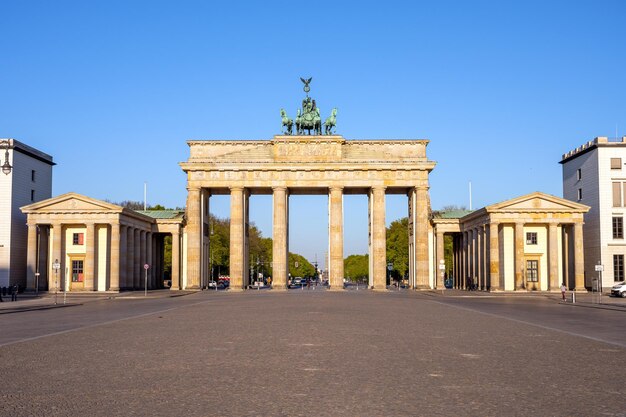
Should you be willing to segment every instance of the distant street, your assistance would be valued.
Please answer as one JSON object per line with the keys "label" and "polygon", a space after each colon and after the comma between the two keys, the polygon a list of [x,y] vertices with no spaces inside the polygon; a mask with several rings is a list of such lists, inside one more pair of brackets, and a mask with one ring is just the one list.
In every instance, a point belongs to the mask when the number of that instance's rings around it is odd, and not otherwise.
{"label": "distant street", "polygon": [[119,297],[115,299],[72,299],[69,306],[0,314],[0,379],[5,383],[0,394],[0,416],[121,416],[136,415],[169,416],[245,415],[282,416],[409,416],[592,415],[625,416],[623,359],[626,352],[626,311],[562,304],[553,296],[519,297],[488,296],[459,291],[417,293],[405,290],[384,292],[362,291],[331,292],[306,289],[285,291],[205,292],[171,298],[167,292],[156,292],[149,297]]}

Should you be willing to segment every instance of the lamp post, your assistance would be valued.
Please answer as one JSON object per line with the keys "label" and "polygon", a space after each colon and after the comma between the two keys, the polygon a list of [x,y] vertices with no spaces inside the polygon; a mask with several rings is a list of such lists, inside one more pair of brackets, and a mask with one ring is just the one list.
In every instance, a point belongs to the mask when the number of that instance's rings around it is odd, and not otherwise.
{"label": "lamp post", "polygon": [[58,272],[60,268],[60,264],[58,260],[59,259],[56,259],[53,264],[52,267],[55,272],[55,300],[54,304],[56,305],[57,303],[58,283]]}
{"label": "lamp post", "polygon": [[5,160],[2,166],[2,171],[5,175],[9,175],[10,174],[12,170],[12,166],[9,161],[9,154],[10,140],[8,139],[2,139],[0,142],[1,143],[5,146]]}

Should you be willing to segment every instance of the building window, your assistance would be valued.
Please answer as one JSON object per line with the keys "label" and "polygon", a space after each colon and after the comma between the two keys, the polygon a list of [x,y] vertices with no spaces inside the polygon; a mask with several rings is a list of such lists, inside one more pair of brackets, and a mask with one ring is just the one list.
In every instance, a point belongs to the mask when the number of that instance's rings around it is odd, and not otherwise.
{"label": "building window", "polygon": [[31,197],[31,202],[34,202],[35,200],[35,190],[31,190],[31,194],[30,199]]}
{"label": "building window", "polygon": [[622,162],[621,158],[611,158],[610,161],[610,165],[611,169],[621,169]]}
{"label": "building window", "polygon": [[613,255],[613,265],[614,281],[623,281],[624,279],[624,255]]}
{"label": "building window", "polygon": [[73,245],[83,245],[84,243],[84,233],[73,233]]}
{"label": "building window", "polygon": [[34,182],[35,182],[35,172],[36,172],[35,170],[31,170],[31,181]]}
{"label": "building window", "polygon": [[527,232],[526,235],[526,244],[531,245],[537,245],[537,233],[535,232]]}
{"label": "building window", "polygon": [[621,192],[622,190],[622,186],[620,182],[613,182],[612,185],[612,191],[613,207],[621,207],[622,205],[622,197]]}
{"label": "building window", "polygon": [[613,217],[612,220],[612,230],[613,238],[616,239],[623,239],[623,218],[621,217]]}
{"label": "building window", "polygon": [[578,168],[576,174],[578,182],[579,181],[582,179],[582,172],[580,168]]}
{"label": "building window", "polygon": [[83,260],[72,260],[72,282],[83,282],[84,275],[83,274]]}
{"label": "building window", "polygon": [[527,260],[526,263],[526,277],[528,282],[537,282],[538,280],[538,260]]}
{"label": "building window", "polygon": [[577,191],[577,197],[578,201],[581,201],[582,199],[582,188],[579,188]]}

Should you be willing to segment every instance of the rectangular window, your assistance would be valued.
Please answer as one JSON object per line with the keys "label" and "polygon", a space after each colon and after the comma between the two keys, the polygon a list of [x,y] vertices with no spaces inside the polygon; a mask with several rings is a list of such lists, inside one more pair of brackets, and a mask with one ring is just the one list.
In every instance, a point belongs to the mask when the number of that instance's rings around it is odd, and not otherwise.
{"label": "rectangular window", "polygon": [[610,165],[612,170],[615,169],[621,169],[621,167],[622,163],[621,158],[611,158],[610,161]]}
{"label": "rectangular window", "polygon": [[582,190],[580,187],[577,191],[577,195],[578,201],[581,201],[582,199]]}
{"label": "rectangular window", "polygon": [[83,245],[84,243],[84,233],[74,233],[73,236],[73,245]]}
{"label": "rectangular window", "polygon": [[623,239],[623,218],[621,217],[613,217],[612,220],[612,230],[613,238],[616,239]]}
{"label": "rectangular window", "polygon": [[31,202],[34,202],[35,200],[35,190],[31,190]]}
{"label": "rectangular window", "polygon": [[72,282],[83,282],[84,275],[83,274],[83,260],[72,260]]}
{"label": "rectangular window", "polygon": [[577,170],[577,179],[579,182],[582,178],[582,173],[580,168],[578,169]]}
{"label": "rectangular window", "polygon": [[35,172],[36,172],[35,170],[31,170],[31,181],[34,182],[35,182]]}
{"label": "rectangular window", "polygon": [[622,187],[620,182],[613,182],[612,185],[612,191],[613,207],[621,207],[622,203],[622,199],[621,194]]}
{"label": "rectangular window", "polygon": [[624,279],[624,255],[613,255],[613,265],[614,281],[623,281]]}
{"label": "rectangular window", "polygon": [[535,232],[527,232],[526,235],[526,244],[531,245],[537,245],[537,233]]}
{"label": "rectangular window", "polygon": [[538,280],[538,260],[527,260],[526,263],[526,277],[528,282],[537,282]]}

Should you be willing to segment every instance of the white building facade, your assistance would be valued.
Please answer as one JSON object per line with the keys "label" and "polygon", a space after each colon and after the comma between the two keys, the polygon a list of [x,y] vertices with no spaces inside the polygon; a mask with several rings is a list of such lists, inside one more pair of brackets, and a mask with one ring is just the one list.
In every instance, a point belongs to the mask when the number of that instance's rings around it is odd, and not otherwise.
{"label": "white building facade", "polygon": [[52,189],[52,167],[55,165],[51,156],[14,139],[0,139],[0,152],[3,164],[7,158],[12,168],[8,174],[0,173],[0,287],[5,287],[17,284],[23,289],[26,285],[26,265],[28,238],[28,229],[26,223],[26,215],[20,211],[20,207],[40,201],[51,197]]}
{"label": "white building facade", "polygon": [[610,140],[606,137],[598,137],[563,155],[561,162],[563,169],[563,198],[590,206],[590,211],[584,215],[585,285],[588,289],[596,288],[600,281],[603,288],[609,288],[616,282],[620,282],[626,279],[625,272],[626,245],[624,227],[624,218],[626,214],[626,136],[616,140]]}

